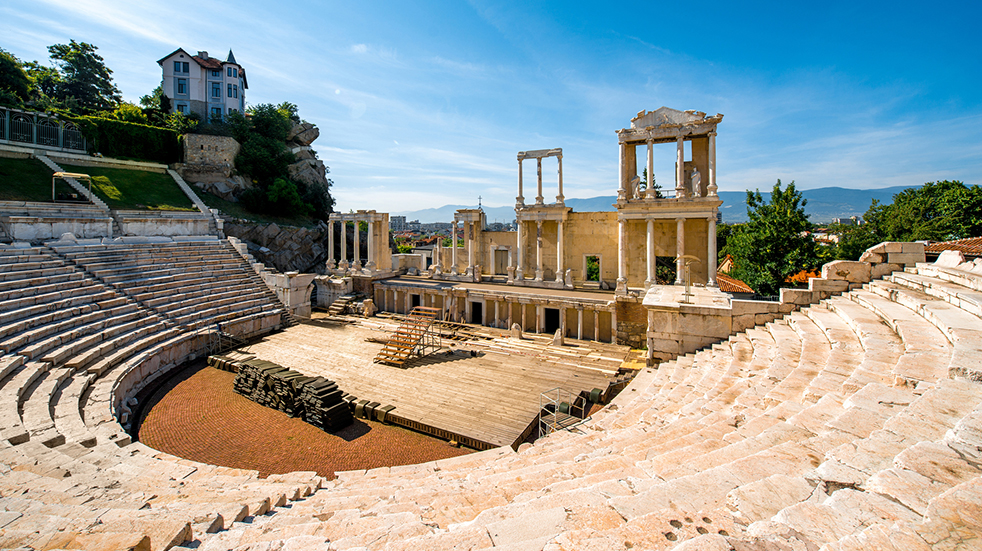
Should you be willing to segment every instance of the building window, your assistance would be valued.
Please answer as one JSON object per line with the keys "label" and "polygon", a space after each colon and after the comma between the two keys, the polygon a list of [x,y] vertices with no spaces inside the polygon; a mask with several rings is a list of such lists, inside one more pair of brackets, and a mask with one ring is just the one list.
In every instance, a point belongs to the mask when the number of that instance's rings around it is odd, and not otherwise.
{"label": "building window", "polygon": [[187,79],[177,79],[177,94],[183,95],[187,95]]}
{"label": "building window", "polygon": [[181,62],[179,61],[175,61],[174,64],[174,72],[177,73],[181,73]]}
{"label": "building window", "polygon": [[233,85],[232,87],[233,93],[233,98],[238,98],[238,89],[237,85]]}
{"label": "building window", "polygon": [[234,108],[228,108],[228,114],[232,114],[233,112],[237,112],[238,110]]}
{"label": "building window", "polygon": [[182,104],[178,104],[177,107],[177,111],[181,113],[186,113],[187,106]]}
{"label": "building window", "polygon": [[233,68],[232,71],[232,76],[233,78],[237,78],[238,77],[237,72],[237,68]]}
{"label": "building window", "polygon": [[220,71],[218,70],[212,70],[211,72],[211,76],[216,78],[220,77]]}
{"label": "building window", "polygon": [[212,82],[212,97],[216,98],[220,98],[220,83],[216,82]]}
{"label": "building window", "polygon": [[174,73],[189,73],[189,62],[184,62],[174,61]]}
{"label": "building window", "polygon": [[227,95],[230,99],[232,96],[232,86],[233,85],[229,84],[227,86]]}
{"label": "building window", "polygon": [[220,121],[222,117],[222,109],[219,107],[215,107],[211,108],[211,120],[214,121]]}

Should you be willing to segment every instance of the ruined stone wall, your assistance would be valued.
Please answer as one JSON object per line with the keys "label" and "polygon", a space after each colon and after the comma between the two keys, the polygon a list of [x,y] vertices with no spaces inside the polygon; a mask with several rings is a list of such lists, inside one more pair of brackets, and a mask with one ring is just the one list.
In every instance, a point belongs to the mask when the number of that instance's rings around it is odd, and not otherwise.
{"label": "ruined stone wall", "polygon": [[281,227],[274,223],[266,224],[235,222],[226,222],[224,229],[226,234],[240,239],[246,243],[250,253],[259,261],[281,272],[296,271],[303,273],[325,273],[325,263],[327,259],[327,226],[321,223],[311,229],[285,226]]}
{"label": "ruined stone wall", "polygon": [[240,149],[239,143],[231,137],[194,134],[187,134],[184,138],[184,161],[186,165],[219,167],[226,166],[230,169],[234,166],[234,160]]}

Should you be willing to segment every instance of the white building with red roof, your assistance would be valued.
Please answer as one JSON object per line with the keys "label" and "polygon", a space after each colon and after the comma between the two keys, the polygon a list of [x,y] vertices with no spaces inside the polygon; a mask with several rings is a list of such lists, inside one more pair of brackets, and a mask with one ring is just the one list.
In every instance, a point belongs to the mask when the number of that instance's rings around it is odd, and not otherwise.
{"label": "white building with red roof", "polygon": [[233,111],[243,112],[245,104],[245,91],[248,87],[246,73],[243,67],[237,63],[231,49],[224,61],[211,57],[204,51],[198,51],[195,56],[180,48],[158,61],[162,69],[162,93],[171,100],[170,112],[197,113],[203,121],[222,120]]}

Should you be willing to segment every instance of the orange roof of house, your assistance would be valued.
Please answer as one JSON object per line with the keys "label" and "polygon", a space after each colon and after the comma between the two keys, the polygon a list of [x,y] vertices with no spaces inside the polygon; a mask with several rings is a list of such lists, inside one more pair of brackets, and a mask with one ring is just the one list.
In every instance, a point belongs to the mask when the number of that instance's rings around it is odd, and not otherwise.
{"label": "orange roof of house", "polygon": [[936,242],[930,243],[925,246],[925,252],[930,253],[939,253],[946,250],[956,250],[960,251],[964,254],[974,256],[982,256],[982,237],[974,237],[942,242]]}
{"label": "orange roof of house", "polygon": [[731,293],[754,293],[754,290],[741,280],[735,279],[723,273],[717,273],[716,280],[719,289],[724,292]]}

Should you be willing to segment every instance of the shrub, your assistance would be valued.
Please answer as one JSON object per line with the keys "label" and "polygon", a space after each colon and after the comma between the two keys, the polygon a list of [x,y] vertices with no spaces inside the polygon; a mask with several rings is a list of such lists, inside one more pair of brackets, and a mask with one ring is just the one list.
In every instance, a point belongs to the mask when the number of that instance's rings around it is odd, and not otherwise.
{"label": "shrub", "polygon": [[148,126],[141,124],[103,118],[83,116],[84,117],[64,117],[77,125],[87,140],[90,153],[98,152],[109,157],[123,157],[167,164],[181,161],[182,148],[178,133],[173,130]]}

